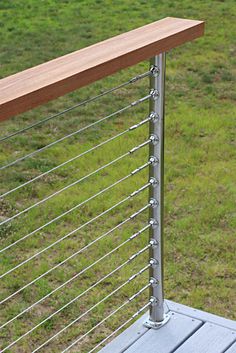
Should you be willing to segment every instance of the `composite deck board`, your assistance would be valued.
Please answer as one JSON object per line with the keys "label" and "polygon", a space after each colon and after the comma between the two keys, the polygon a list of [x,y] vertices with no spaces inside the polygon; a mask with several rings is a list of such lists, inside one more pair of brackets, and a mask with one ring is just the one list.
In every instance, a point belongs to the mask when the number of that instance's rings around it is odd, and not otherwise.
{"label": "composite deck board", "polygon": [[236,353],[236,342],[232,345],[231,346],[231,347],[227,349],[224,353]]}
{"label": "composite deck board", "polygon": [[147,329],[142,325],[147,317],[147,313],[143,316],[126,330],[112,341],[98,353],[189,353],[236,353],[236,322],[222,317],[166,300],[165,311],[173,314],[169,322],[159,330]]}
{"label": "composite deck board", "polygon": [[166,300],[166,303],[171,311],[178,312],[188,316],[191,317],[202,320],[202,321],[209,322],[225,327],[236,331],[236,321],[235,321],[219,316],[200,310],[181,304],[168,300]]}
{"label": "composite deck board", "polygon": [[236,336],[235,337],[235,332],[226,328],[210,323],[206,323],[198,330],[175,351],[175,353],[224,353],[226,349],[230,347],[235,340]]}
{"label": "composite deck board", "polygon": [[123,352],[131,346],[135,342],[150,329],[147,328],[143,325],[144,321],[148,318],[148,314],[146,314],[140,318],[132,325],[124,331],[118,336],[110,343],[102,349],[99,353],[119,353]]}
{"label": "composite deck board", "polygon": [[158,330],[151,329],[146,333],[129,348],[124,352],[127,353],[171,353],[191,335],[202,325],[201,321],[196,319],[192,319],[183,315],[177,313],[173,313],[169,322],[164,326]]}
{"label": "composite deck board", "polygon": [[[148,316],[148,313],[147,313],[141,317],[135,322],[118,336],[114,339],[102,349],[99,353],[121,353],[127,350],[130,346],[144,335],[149,329],[144,326],[143,323],[147,320]],[[165,311],[166,313],[170,310],[165,302]]]}

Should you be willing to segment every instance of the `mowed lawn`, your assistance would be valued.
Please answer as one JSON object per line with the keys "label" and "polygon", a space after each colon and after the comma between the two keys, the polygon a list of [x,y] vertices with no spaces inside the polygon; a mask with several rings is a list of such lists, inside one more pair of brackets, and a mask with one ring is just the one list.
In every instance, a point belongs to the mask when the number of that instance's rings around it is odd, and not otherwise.
{"label": "mowed lawn", "polygon": [[[70,1],[2,0],[0,4],[0,76],[4,77],[43,62],[167,16],[206,20],[206,37],[172,50],[167,56],[165,156],[165,297],[201,309],[232,319],[236,318],[235,292],[236,288],[235,252],[236,242],[236,103],[236,48],[235,1],[149,1]],[[0,250],[30,233],[35,233],[0,254],[0,272],[1,280],[0,301],[19,291],[0,306],[1,325],[32,305],[147,225],[148,215],[147,210],[54,270],[27,287],[29,283],[69,257],[146,205],[148,201],[147,190],[113,208],[116,204],[148,182],[147,168],[80,206],[63,217],[36,232],[34,230],[101,191],[147,162],[149,149],[145,146],[133,154],[125,157],[12,220],[0,226]],[[114,290],[132,275],[146,266],[148,259],[148,250],[48,320],[42,321],[72,300],[148,244],[148,230],[82,274],[24,314],[0,329],[1,349],[40,323],[38,327],[6,352],[31,352]],[[35,128],[0,143],[0,166],[5,165],[122,108],[148,94],[148,77],[138,82],[109,94],[92,103],[73,110]],[[118,138],[0,199],[1,222],[112,161],[148,139],[148,125],[143,126]],[[148,116],[148,102],[143,103],[90,128],[8,168],[1,170],[1,194],[16,187],[120,133]],[[149,62],[145,62],[28,112],[1,123],[1,137],[32,124],[113,87],[149,69]],[[79,320],[39,351],[44,352],[59,352],[117,308],[130,296],[147,284],[149,271],[145,272]],[[76,345],[72,352],[87,352],[100,341],[112,332],[148,301],[148,290]],[[68,237],[8,274],[3,275],[14,267],[33,256],[71,232]],[[73,231],[109,208],[113,209],[77,231]]]}

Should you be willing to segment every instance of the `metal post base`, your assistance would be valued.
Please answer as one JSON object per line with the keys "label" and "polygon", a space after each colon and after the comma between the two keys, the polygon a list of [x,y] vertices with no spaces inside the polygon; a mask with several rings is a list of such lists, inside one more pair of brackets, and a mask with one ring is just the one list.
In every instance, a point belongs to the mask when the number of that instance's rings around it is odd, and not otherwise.
{"label": "metal post base", "polygon": [[163,320],[159,322],[155,322],[149,319],[148,320],[144,322],[144,326],[148,328],[156,329],[156,330],[161,328],[163,326],[169,321],[171,316],[169,314],[165,314]]}

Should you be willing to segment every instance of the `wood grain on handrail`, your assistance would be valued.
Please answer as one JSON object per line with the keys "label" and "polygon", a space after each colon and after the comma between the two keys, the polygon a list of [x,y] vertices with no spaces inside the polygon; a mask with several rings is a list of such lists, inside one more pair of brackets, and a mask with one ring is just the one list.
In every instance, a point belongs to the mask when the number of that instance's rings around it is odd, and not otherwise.
{"label": "wood grain on handrail", "polygon": [[165,52],[186,42],[194,39],[203,35],[204,29],[204,22],[200,21],[191,20],[167,17],[167,18],[160,20],[93,45],[58,58],[10,76],[0,80],[0,120],[4,120],[14,115],[24,112],[88,84],[114,73],[122,69],[129,67],[160,53]]}

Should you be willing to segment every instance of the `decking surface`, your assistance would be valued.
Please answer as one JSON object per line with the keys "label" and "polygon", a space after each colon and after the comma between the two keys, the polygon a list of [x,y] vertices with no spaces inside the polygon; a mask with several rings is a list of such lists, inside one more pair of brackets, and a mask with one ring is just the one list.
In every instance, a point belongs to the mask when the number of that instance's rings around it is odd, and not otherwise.
{"label": "decking surface", "polygon": [[166,310],[171,316],[169,322],[159,330],[145,328],[143,324],[148,314],[144,315],[132,325],[101,350],[99,353],[190,353],[236,353],[236,321],[229,320],[203,311],[198,310],[170,301],[166,301]]}

